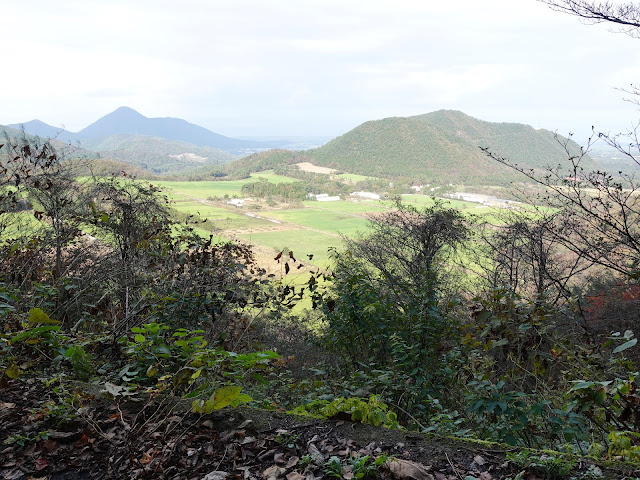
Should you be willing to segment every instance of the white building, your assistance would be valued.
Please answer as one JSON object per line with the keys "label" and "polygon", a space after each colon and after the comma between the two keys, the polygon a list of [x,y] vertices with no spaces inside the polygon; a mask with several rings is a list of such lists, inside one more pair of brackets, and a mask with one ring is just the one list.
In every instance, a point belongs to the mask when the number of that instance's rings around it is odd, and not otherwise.
{"label": "white building", "polygon": [[361,191],[359,192],[355,192],[351,193],[351,197],[352,196],[374,200],[378,200],[381,198],[380,195],[372,192],[367,192]]}
{"label": "white building", "polygon": [[245,201],[241,199],[231,199],[226,202],[226,203],[238,207],[243,207],[245,203]]}
{"label": "white building", "polygon": [[325,202],[332,201],[336,201],[340,200],[340,196],[330,196],[326,193],[316,194],[309,193],[307,198],[313,199],[317,201],[321,201]]}

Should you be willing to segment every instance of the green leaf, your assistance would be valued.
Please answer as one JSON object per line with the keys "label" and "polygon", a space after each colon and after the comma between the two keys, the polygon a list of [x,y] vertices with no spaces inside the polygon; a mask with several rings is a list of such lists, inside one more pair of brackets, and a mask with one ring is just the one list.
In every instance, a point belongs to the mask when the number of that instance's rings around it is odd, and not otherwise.
{"label": "green leaf", "polygon": [[134,341],[137,343],[143,343],[146,339],[146,337],[145,336],[141,334],[137,334],[136,336],[135,334]]}
{"label": "green leaf", "polygon": [[211,397],[210,401],[212,401],[212,409],[213,411],[221,409],[229,405],[235,401],[239,396],[241,391],[241,387],[233,386],[227,386],[225,387],[221,387],[216,390]]}
{"label": "green leaf", "polygon": [[491,347],[492,349],[498,347],[503,346],[509,344],[509,343],[508,339],[504,338],[501,339],[492,343]]}
{"label": "green leaf", "polygon": [[634,338],[620,345],[614,349],[612,353],[615,354],[623,351],[636,345],[638,339]]}
{"label": "green leaf", "polygon": [[41,334],[52,331],[59,331],[61,327],[59,326],[41,326],[19,332],[10,339],[10,342],[13,343],[23,341],[36,338],[42,338]]}
{"label": "green leaf", "polygon": [[246,394],[242,393],[240,393],[237,398],[237,399],[232,402],[231,406],[233,407],[237,407],[241,403],[247,403],[253,401],[252,397]]}
{"label": "green leaf", "polygon": [[34,324],[59,324],[62,322],[55,320],[51,319],[44,311],[39,308],[32,308],[29,312],[28,322]]}
{"label": "green leaf", "polygon": [[5,372],[8,378],[13,379],[15,379],[19,377],[21,372],[20,369],[17,364],[12,364]]}

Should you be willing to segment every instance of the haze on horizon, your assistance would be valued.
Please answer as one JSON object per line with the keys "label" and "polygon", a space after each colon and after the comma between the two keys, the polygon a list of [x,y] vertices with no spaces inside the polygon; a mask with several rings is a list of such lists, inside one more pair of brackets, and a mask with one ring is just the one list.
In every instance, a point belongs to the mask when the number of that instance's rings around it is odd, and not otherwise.
{"label": "haze on horizon", "polygon": [[575,18],[558,13],[534,0],[455,0],[451,2],[385,1],[275,1],[241,0],[233,2],[186,0],[179,5],[169,1],[95,2],[36,0],[3,4],[0,40],[5,47],[6,70],[0,91],[0,124],[20,123],[35,119],[75,132],[124,104],[149,117],[178,117],[227,136],[339,135],[367,120],[420,114],[441,109],[457,109],[482,120],[524,123],[587,139],[593,124],[597,130],[613,133],[630,129],[638,120],[637,106],[625,101],[621,90],[640,78],[639,40],[610,32],[605,25],[585,26]]}

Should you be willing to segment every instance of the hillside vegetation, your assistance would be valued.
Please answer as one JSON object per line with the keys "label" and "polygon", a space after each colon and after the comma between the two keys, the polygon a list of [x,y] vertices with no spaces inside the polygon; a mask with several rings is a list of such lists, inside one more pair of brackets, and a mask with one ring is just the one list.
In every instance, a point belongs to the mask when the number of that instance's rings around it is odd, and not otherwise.
{"label": "hillside vegetation", "polygon": [[[323,146],[303,153],[279,151],[256,154],[228,165],[229,171],[268,168],[273,168],[278,164],[290,164],[304,161],[353,173],[389,178],[406,178],[429,183],[505,184],[511,181],[521,181],[521,177],[511,169],[489,158],[479,148],[486,147],[499,156],[507,157],[524,167],[538,169],[559,164],[568,157],[563,142],[571,153],[581,151],[578,145],[546,130],[537,130],[527,125],[508,123],[493,123],[479,120],[457,111],[442,110],[423,115],[405,118],[395,117],[366,122]],[[595,168],[595,164],[591,158],[585,157],[582,165],[587,169]]]}
{"label": "hillside vegetation", "polygon": [[[183,209],[179,221],[158,184],[133,180],[127,175],[78,178],[49,143],[37,143],[23,135],[0,148],[0,391],[3,399],[0,420],[4,479],[94,469],[94,478],[158,478],[196,467],[200,479],[213,464],[235,471],[247,467],[264,478],[371,478],[385,474],[416,449],[397,436],[391,445],[356,444],[309,431],[258,427],[256,435],[243,419],[228,427],[238,431],[225,433],[206,415],[242,404],[330,419],[337,429],[345,421],[509,444],[509,451],[471,447],[473,454],[425,458],[435,478],[613,478],[599,462],[621,460],[628,463],[615,476],[635,475],[640,455],[640,396],[637,389],[638,356],[633,328],[638,314],[638,195],[617,195],[624,190],[598,172],[585,177],[589,190],[599,194],[585,197],[577,182],[546,183],[551,194],[544,207],[530,212],[506,210],[488,219],[466,213],[434,198],[411,204],[400,200],[353,224],[346,217],[369,208],[353,202],[317,205],[332,212],[322,221],[311,211],[256,212],[265,230],[235,231],[238,239],[272,235],[283,248],[268,255],[270,272],[258,261],[253,248],[238,241],[216,243],[213,235],[201,236],[202,217]],[[323,269],[307,266],[318,259],[306,249],[316,241],[297,235],[287,224],[295,222],[336,242]],[[224,215],[222,204],[197,201],[213,215]],[[249,182],[191,182],[192,189],[208,183],[244,188]],[[260,182],[299,183],[264,173]],[[242,441],[221,449],[220,445],[236,436]],[[431,478],[431,474],[397,476],[392,478]],[[590,457],[588,463],[560,452]]]}
{"label": "hillside vegetation", "polygon": [[205,146],[197,146],[184,142],[143,135],[117,134],[104,137],[94,138],[85,140],[81,143],[84,148],[94,151],[99,152],[102,157],[106,157],[148,170],[158,174],[171,173],[205,165],[217,165],[227,163],[234,160],[234,156],[222,150]]}

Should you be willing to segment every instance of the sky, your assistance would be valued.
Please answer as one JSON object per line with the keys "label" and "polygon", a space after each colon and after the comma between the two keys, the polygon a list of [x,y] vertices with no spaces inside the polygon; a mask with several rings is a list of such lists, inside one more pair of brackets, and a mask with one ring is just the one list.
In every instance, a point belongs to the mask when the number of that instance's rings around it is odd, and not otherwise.
{"label": "sky", "polygon": [[484,121],[524,123],[586,141],[593,125],[600,132],[623,133],[638,124],[640,113],[622,90],[640,79],[640,40],[610,30],[606,25],[585,25],[574,17],[553,11],[537,0],[382,0],[180,0],[108,0],[26,0],[3,3],[0,33],[4,71],[0,78],[0,124],[20,123],[35,119],[76,132],[120,106],[128,106],[148,117],[178,117],[228,136],[338,136],[366,121],[395,116],[411,116],[442,109],[457,109]]}

